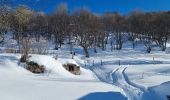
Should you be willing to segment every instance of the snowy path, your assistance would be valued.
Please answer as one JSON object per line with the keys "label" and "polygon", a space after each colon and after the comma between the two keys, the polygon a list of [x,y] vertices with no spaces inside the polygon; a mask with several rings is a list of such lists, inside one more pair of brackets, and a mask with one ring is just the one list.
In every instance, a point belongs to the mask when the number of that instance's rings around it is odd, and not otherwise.
{"label": "snowy path", "polygon": [[128,98],[128,100],[141,100],[142,98],[142,96],[145,91],[145,89],[143,89],[143,88],[132,83],[131,83],[125,73],[125,71],[127,67],[120,67],[116,69],[115,69],[112,71],[103,71],[103,69],[99,68],[95,68],[97,67],[91,69],[97,76],[100,80],[107,83],[112,84],[120,88],[122,92],[120,92]]}
{"label": "snowy path", "polygon": [[140,100],[142,99],[142,95],[144,92],[144,90],[136,86],[135,86],[129,82],[129,81],[125,73],[125,71],[127,67],[121,67],[119,68],[118,68],[114,71],[111,73],[112,80],[113,84],[123,89],[125,93],[125,94],[128,98],[128,100]]}

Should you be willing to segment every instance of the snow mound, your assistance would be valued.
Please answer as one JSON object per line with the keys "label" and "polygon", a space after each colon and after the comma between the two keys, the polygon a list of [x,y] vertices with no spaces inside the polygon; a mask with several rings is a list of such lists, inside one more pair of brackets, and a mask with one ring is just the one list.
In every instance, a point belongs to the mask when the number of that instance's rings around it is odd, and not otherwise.
{"label": "snow mound", "polygon": [[[51,57],[50,56],[38,55],[34,55],[29,59],[36,62],[39,64],[43,64],[48,70],[52,69],[52,72],[48,77],[45,72],[45,74],[34,74],[25,69],[22,65],[18,63],[19,60],[21,56],[20,54],[0,54],[0,91],[1,97],[0,95],[0,100],[76,100],[87,94],[92,93],[101,92],[101,93],[109,91],[118,92],[119,92],[120,89],[118,87],[106,84],[96,80],[91,71],[81,68],[81,75],[74,75],[66,71],[62,66],[62,62],[58,60],[57,61]],[[74,62],[74,60],[67,61],[67,59],[63,59],[63,61],[70,62]],[[60,77],[63,76],[66,75],[66,77]],[[91,79],[95,79],[95,80],[89,80]]]}
{"label": "snow mound", "polygon": [[[95,79],[99,80],[97,78],[91,70],[83,68],[80,66],[81,74],[76,76],[78,78],[89,80],[95,80],[93,79],[97,80]],[[78,67],[79,65],[74,59],[70,59],[64,58],[66,59],[62,58],[62,60],[60,57],[59,61],[63,64],[68,64],[69,63],[76,64]],[[80,63],[80,62],[79,61],[79,63]]]}
{"label": "snow mound", "polygon": [[42,55],[34,55],[28,59],[31,61],[33,61],[41,65],[44,65],[46,69],[49,73],[56,74],[58,76],[60,76],[63,77],[61,76],[66,77],[73,77],[75,76],[66,70],[64,68],[62,65],[62,63],[61,63],[50,56]]}
{"label": "snow mound", "polygon": [[153,93],[157,94],[154,96],[158,99],[155,100],[167,100],[167,96],[170,96],[170,88],[169,90],[170,85],[170,81],[163,83],[157,86],[151,87],[151,90],[155,92]]}
{"label": "snow mound", "polygon": [[56,77],[60,77],[61,78],[65,77],[70,78],[79,78],[84,79],[93,80],[95,79],[96,81],[96,78],[93,73],[89,70],[85,69],[81,67],[80,66],[81,74],[79,75],[75,75],[71,73],[66,70],[65,69],[62,65],[62,64],[71,63],[78,65],[73,59],[65,59],[55,60],[53,57],[44,55],[31,55],[33,56],[28,59],[31,61],[33,61],[41,65],[44,65],[47,71],[51,74],[55,74]]}

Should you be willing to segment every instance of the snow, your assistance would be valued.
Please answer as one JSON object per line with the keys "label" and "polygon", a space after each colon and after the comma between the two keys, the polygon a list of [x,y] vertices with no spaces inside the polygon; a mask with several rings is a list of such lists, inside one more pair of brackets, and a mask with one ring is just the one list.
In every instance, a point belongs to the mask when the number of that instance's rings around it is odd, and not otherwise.
{"label": "snow", "polygon": [[[165,82],[157,86],[151,87],[151,90],[153,90],[155,94],[155,100],[166,100],[167,98],[166,96],[168,96],[170,92],[169,86],[170,87],[170,82]],[[165,95],[167,95],[165,96]]]}
{"label": "snow", "polygon": [[78,99],[90,93],[101,92],[109,92],[107,91],[115,92],[120,91],[120,88],[119,88],[115,86],[104,83],[99,81],[91,71],[81,68],[82,72],[83,73],[79,76],[74,75],[70,73],[63,69],[60,62],[55,60],[55,59],[50,56],[40,55],[34,55],[29,59],[43,65],[49,70],[52,70],[52,74],[51,72],[50,75],[42,74],[33,74],[18,64],[18,60],[20,56],[21,55],[11,54],[0,54],[0,82],[1,80],[0,87],[0,94],[4,94],[0,96],[0,100],[73,100]]}
{"label": "snow", "polygon": [[[109,84],[112,84],[121,88],[123,88],[122,89],[121,93],[126,96],[129,100],[167,100],[167,95],[170,95],[169,89],[170,83],[169,84],[170,78],[170,54],[166,52],[159,51],[156,49],[149,54],[147,54],[139,48],[135,49],[125,48],[122,50],[110,52],[108,48],[106,51],[102,51],[98,50],[98,53],[94,54],[96,53],[91,54],[91,58],[85,58],[84,60],[87,62],[86,67],[89,67],[96,75],[100,80]],[[102,59],[103,65],[100,65],[101,61]],[[122,68],[127,68],[123,70]],[[119,67],[119,63],[120,61],[120,65]],[[119,69],[121,70],[116,70]],[[112,73],[115,72],[114,74]]]}
{"label": "snow", "polygon": [[47,70],[50,71],[52,71],[50,72],[57,75],[55,76],[63,77],[61,76],[66,77],[74,77],[74,75],[65,70],[63,66],[62,68],[62,64],[60,62],[49,56],[41,55],[35,55],[29,58],[30,61],[33,61],[41,65],[44,65]]}
{"label": "snow", "polygon": [[[160,51],[155,47],[151,53],[147,54],[144,50],[144,48],[141,48],[142,44],[140,44],[133,50],[129,41],[122,46],[126,46],[121,50],[115,50],[111,51],[108,44],[106,51],[102,51],[101,49],[97,48],[98,53],[94,53],[93,49],[89,49],[90,54],[90,58],[86,58],[81,47],[75,46],[73,50],[77,53],[76,54],[73,60],[68,47],[70,46],[66,44],[58,50],[51,50],[54,45],[49,43],[49,55],[45,55],[31,54],[29,60],[45,66],[46,70],[45,74],[34,74],[26,70],[23,65],[18,63],[19,59],[21,56],[20,54],[16,54],[4,53],[0,54],[0,95],[1,93],[0,100],[78,100],[102,100],[104,99],[109,100],[109,99],[120,100],[167,100],[167,95],[170,95],[170,55],[169,51],[170,49],[168,46],[165,52]],[[81,75],[74,75],[67,71],[61,66],[63,65],[61,64],[72,63],[80,66],[81,71]],[[6,49],[5,46],[10,43],[6,39],[5,45],[0,47],[2,51]],[[10,41],[13,41],[13,45],[17,47],[15,40],[10,39]],[[58,56],[57,61],[53,56]],[[166,45],[170,46],[170,44]]]}

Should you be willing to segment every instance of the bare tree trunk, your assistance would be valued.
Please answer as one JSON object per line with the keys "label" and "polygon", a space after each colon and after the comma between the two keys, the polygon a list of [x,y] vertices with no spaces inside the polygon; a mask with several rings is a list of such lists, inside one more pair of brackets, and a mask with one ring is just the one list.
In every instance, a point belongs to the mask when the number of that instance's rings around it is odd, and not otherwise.
{"label": "bare tree trunk", "polygon": [[87,58],[91,57],[89,55],[88,48],[84,47],[83,48],[84,52]]}
{"label": "bare tree trunk", "polygon": [[97,37],[95,36],[94,40],[95,38],[94,44],[94,52],[97,53],[97,48],[96,50],[97,42]]}
{"label": "bare tree trunk", "polygon": [[103,38],[102,40],[102,49],[104,52],[105,48],[105,44]]}

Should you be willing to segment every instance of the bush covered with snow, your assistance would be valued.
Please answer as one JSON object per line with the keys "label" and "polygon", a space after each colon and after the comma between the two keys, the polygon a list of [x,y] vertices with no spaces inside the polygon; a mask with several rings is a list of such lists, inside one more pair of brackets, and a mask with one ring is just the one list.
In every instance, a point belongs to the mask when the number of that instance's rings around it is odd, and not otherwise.
{"label": "bush covered with snow", "polygon": [[77,64],[67,63],[69,64],[63,64],[63,66],[65,69],[73,74],[78,75],[80,75],[80,66],[75,65]]}
{"label": "bush covered with snow", "polygon": [[43,65],[39,65],[36,63],[32,61],[31,62],[27,62],[27,64],[26,69],[32,72],[33,73],[44,73],[45,71],[45,67]]}

